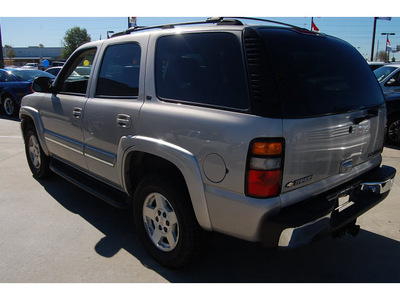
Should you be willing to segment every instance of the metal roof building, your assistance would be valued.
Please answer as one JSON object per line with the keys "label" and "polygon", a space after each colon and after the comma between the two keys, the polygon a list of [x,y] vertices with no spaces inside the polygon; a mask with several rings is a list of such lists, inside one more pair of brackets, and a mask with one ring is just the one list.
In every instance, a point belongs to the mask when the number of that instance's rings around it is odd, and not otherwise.
{"label": "metal roof building", "polygon": [[12,58],[7,57],[8,48],[3,47],[3,51],[4,61],[5,65],[16,65],[18,66],[23,65],[26,63],[39,63],[44,60],[54,61],[57,60],[61,60],[61,56],[63,47],[43,47],[35,46],[33,47],[10,47],[15,51],[16,56]]}

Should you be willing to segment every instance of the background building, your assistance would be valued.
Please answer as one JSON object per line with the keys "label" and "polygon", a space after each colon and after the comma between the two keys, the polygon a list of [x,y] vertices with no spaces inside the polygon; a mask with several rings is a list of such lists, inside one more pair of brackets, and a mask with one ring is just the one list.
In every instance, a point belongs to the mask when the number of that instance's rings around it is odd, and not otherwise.
{"label": "background building", "polygon": [[[49,60],[50,64],[54,61],[66,61],[61,58],[63,47],[47,47],[31,46],[29,47],[3,47],[3,51],[4,63],[5,66],[22,66],[28,63],[37,63],[41,64],[43,60]],[[13,50],[12,55],[9,55],[9,51],[12,49]]]}

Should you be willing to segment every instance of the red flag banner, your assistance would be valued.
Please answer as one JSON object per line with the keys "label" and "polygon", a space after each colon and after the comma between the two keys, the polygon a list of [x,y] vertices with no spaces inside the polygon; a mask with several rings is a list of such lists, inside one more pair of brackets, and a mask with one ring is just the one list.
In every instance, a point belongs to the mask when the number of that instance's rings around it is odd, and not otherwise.
{"label": "red flag banner", "polygon": [[392,49],[388,36],[387,38],[386,47],[386,51],[391,51]]}
{"label": "red flag banner", "polygon": [[320,31],[318,27],[316,26],[314,22],[312,22],[312,31],[316,31],[319,32]]}

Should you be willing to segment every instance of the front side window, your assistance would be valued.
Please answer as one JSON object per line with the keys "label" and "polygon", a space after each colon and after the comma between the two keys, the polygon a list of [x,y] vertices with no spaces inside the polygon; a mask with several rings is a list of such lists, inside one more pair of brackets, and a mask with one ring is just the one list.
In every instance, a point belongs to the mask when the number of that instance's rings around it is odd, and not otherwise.
{"label": "front side window", "polygon": [[400,72],[398,72],[392,76],[386,83],[385,86],[399,86],[400,84]]}
{"label": "front side window", "polygon": [[77,54],[72,62],[66,68],[67,71],[61,76],[65,79],[62,83],[60,92],[82,95],[86,94],[87,87],[90,74],[93,65],[93,61],[96,53],[96,49],[88,49],[90,50],[85,50]]}
{"label": "front side window", "polygon": [[121,44],[109,46],[106,50],[102,63],[96,90],[96,96],[100,97],[105,96],[138,97],[139,80],[141,49],[139,45],[135,43],[129,43],[127,44]]}
{"label": "front side window", "polygon": [[234,35],[229,33],[192,33],[190,34],[179,34],[161,37],[157,42],[156,55],[156,85],[157,95],[160,99],[174,101],[245,110],[249,108],[249,103],[245,72],[240,43],[238,38]]}

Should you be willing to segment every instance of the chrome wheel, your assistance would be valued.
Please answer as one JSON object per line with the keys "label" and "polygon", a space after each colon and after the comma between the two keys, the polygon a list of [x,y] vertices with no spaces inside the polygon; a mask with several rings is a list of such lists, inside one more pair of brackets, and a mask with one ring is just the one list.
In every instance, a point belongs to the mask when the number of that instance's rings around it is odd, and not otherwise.
{"label": "chrome wheel", "polygon": [[396,120],[389,125],[388,130],[388,137],[390,141],[397,144],[400,143],[400,120]]}
{"label": "chrome wheel", "polygon": [[15,105],[14,101],[9,97],[6,97],[4,100],[3,105],[5,113],[9,116],[13,116],[15,113],[16,108]]}
{"label": "chrome wheel", "polygon": [[29,138],[28,147],[29,157],[32,164],[34,168],[39,169],[41,165],[40,149],[39,144],[37,138],[33,135],[32,134]]}
{"label": "chrome wheel", "polygon": [[179,224],[174,209],[168,200],[162,195],[158,193],[151,193],[146,198],[143,205],[143,218],[145,229],[150,239],[157,248],[165,252],[172,251],[177,245],[179,238]]}

